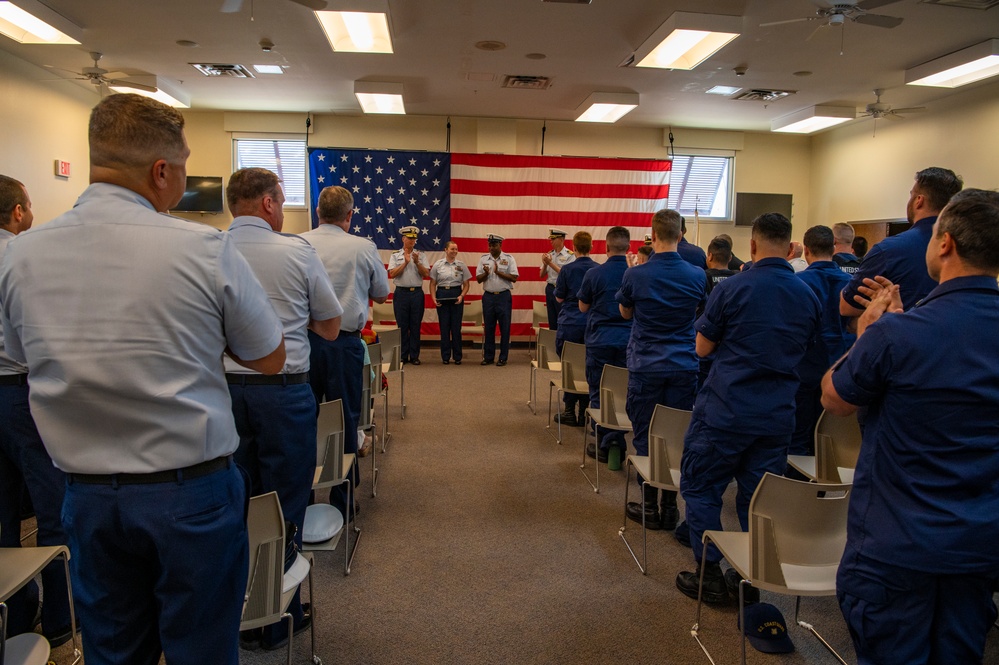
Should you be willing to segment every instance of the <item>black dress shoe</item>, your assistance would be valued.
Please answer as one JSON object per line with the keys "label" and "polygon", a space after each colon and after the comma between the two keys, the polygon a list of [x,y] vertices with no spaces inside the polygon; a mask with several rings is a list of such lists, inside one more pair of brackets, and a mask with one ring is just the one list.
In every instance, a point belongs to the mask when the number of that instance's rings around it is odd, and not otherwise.
{"label": "black dress shoe", "polygon": [[461,365],[462,363],[463,362],[459,359],[460,360],[455,360],[454,363],[456,365]]}
{"label": "black dress shoe", "polygon": [[[738,604],[739,594],[739,587],[742,577],[733,567],[724,572],[724,580],[729,594],[734,601]],[[743,590],[745,606],[759,601],[760,597],[759,590],[751,585],[747,584]]]}
{"label": "black dress shoe", "polygon": [[575,427],[579,425],[574,411],[570,410],[566,410],[566,411],[559,413],[554,416],[553,421],[562,425]]}
{"label": "black dress shoe", "polygon": [[[725,580],[719,565],[715,563],[702,563],[707,567],[704,572],[704,583],[701,597],[705,603],[717,605],[727,603],[729,595]],[[683,594],[695,600],[698,598],[698,594],[700,574],[700,569],[693,572],[688,571],[680,572],[676,578],[676,586]]]}
{"label": "black dress shoe", "polygon": [[689,526],[684,520],[674,529],[674,537],[677,541],[677,542],[686,547],[691,548],[690,533]]}
{"label": "black dress shoe", "polygon": [[[46,634],[46,638],[52,648],[55,648],[63,645],[72,639],[73,635],[71,626],[66,626],[65,629],[57,631],[50,637]],[[80,629],[79,624],[77,628],[78,632]]]}
{"label": "black dress shoe", "polygon": [[597,459],[599,463],[607,463],[609,453],[608,449],[602,449],[597,450],[596,444],[591,442],[587,445],[586,454],[591,458]]}
{"label": "black dress shoe", "polygon": [[641,524],[643,520],[643,512],[645,519],[645,525],[648,530],[661,530],[663,526],[660,513],[657,507],[650,509],[646,509],[644,503],[634,502],[629,502],[626,507],[626,516],[631,520]]}
{"label": "black dress shoe", "polygon": [[496,363],[498,367],[506,366],[507,362],[506,360],[500,360]]}
{"label": "black dress shoe", "polygon": [[262,629],[260,628],[253,629],[244,631],[240,631],[239,638],[239,648],[249,651],[256,651],[260,646],[260,642],[262,635]]}
{"label": "black dress shoe", "polygon": [[450,361],[446,359],[441,362],[445,365],[447,365],[451,362]]}
{"label": "black dress shoe", "polygon": [[483,359],[480,364],[484,366],[493,364],[493,361],[491,360]]}
{"label": "black dress shoe", "polygon": [[414,365],[418,366],[421,365],[421,361],[417,358],[411,360],[411,364]]}

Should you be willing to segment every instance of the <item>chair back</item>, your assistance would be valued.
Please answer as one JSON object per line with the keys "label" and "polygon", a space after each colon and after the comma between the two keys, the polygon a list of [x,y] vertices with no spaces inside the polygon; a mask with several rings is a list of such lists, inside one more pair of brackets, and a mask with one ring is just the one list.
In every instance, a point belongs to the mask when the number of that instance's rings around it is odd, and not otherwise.
{"label": "chair back", "polygon": [[600,420],[604,425],[631,428],[632,426],[626,410],[628,382],[628,369],[611,365],[605,365],[601,375],[599,390],[600,394]]}
{"label": "chair back", "polygon": [[556,350],[556,332],[545,328],[538,329],[537,350],[537,365],[539,369],[555,371],[559,368],[552,365],[558,361]]}
{"label": "chair back", "polygon": [[375,379],[372,377],[373,369],[373,360],[369,346],[367,349],[368,360],[363,364],[361,373],[362,379],[361,410],[359,421],[357,425],[359,429],[365,430],[371,427],[372,423],[372,407],[371,403],[372,395],[372,387]]}
{"label": "chair back", "polygon": [[[381,396],[383,391],[381,378],[383,361],[382,354],[382,343],[368,344],[368,352],[370,360],[370,364],[369,369],[373,370],[374,375],[369,386],[371,397],[377,397]],[[370,371],[366,376],[370,376]]]}
{"label": "chair back", "polygon": [[545,302],[534,301],[532,305],[532,327],[536,329],[548,326],[548,317],[547,306]]}
{"label": "chair back", "polygon": [[856,414],[840,417],[824,411],[820,417],[815,429],[816,473],[816,480],[821,483],[831,483],[852,482],[853,474],[859,456],[862,438],[859,423]]}
{"label": "chair back", "polygon": [[648,439],[650,471],[650,482],[678,487],[680,482],[680,465],[685,436],[691,417],[691,411],[675,409],[661,404],[656,404],[650,424]]}
{"label": "chair back", "polygon": [[473,334],[484,335],[484,322],[482,304],[482,300],[463,300],[463,309],[461,322],[462,326],[461,331],[464,334]]}
{"label": "chair back", "polygon": [[585,375],[585,363],[586,353],[584,344],[564,342],[561,357],[562,391],[579,394],[588,393],[588,386]]}
{"label": "chair back", "polygon": [[[849,484],[819,484],[799,481],[767,473],[761,480],[751,500],[749,510],[750,576],[754,585],[772,591],[796,591],[803,595],[814,592],[835,590],[834,572],[840,561],[846,544],[846,527],[849,498],[853,486]],[[817,584],[823,577],[830,589],[808,588],[810,580]]]}
{"label": "chair back", "polygon": [[248,630],[273,623],[279,620],[282,613],[282,595],[285,547],[285,522],[276,491],[250,498],[247,522],[249,546],[249,572],[241,619],[240,630]]}
{"label": "chair back", "polygon": [[398,328],[393,328],[379,333],[379,341],[381,345],[382,353],[382,371],[386,373],[398,371],[402,370],[401,349],[401,330]]}
{"label": "chair back", "polygon": [[313,489],[318,489],[340,483],[343,477],[344,437],[345,424],[341,399],[320,404],[317,425],[317,468],[319,472],[318,477],[313,485]]}

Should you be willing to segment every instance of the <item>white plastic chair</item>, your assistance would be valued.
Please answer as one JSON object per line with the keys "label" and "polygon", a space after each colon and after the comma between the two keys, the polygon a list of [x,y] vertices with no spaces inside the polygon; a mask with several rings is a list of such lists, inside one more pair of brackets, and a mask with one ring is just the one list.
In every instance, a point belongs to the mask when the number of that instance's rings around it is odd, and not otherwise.
{"label": "white plastic chair", "polygon": [[[485,333],[483,309],[481,300],[466,300],[464,302],[463,312],[461,322],[461,331],[463,339],[467,334],[478,338],[480,345]],[[473,349],[475,341],[473,338]]]}
{"label": "white plastic chair", "polygon": [[585,375],[585,360],[586,354],[585,345],[566,341],[563,345],[560,366],[561,374],[558,383],[553,378],[549,387],[549,396],[548,419],[546,430],[561,446],[562,442],[562,423],[558,422],[557,435],[552,433],[552,389],[557,387],[556,400],[560,400],[563,393],[582,395],[588,395],[589,390]]}
{"label": "white plastic chair", "polygon": [[[395,372],[399,374],[400,390],[401,419],[405,419],[406,415],[405,392],[405,374],[401,354],[401,329],[393,328],[379,334],[379,341],[382,351],[382,373],[386,374]],[[383,445],[382,452],[385,452],[386,441],[383,437]]]}
{"label": "white plastic chair", "polygon": [[839,416],[823,411],[816,425],[814,437],[816,456],[788,455],[788,464],[807,477],[822,483],[852,483],[854,472],[861,448],[862,435],[856,414],[845,416]]}
{"label": "white plastic chair", "polygon": [[371,497],[375,498],[376,494],[378,471],[376,462],[378,443],[377,427],[374,423],[374,411],[373,398],[382,397],[385,401],[384,428],[383,439],[387,434],[387,399],[381,388],[381,343],[367,345],[369,362],[362,367],[362,390],[361,415],[358,425],[360,430],[371,431],[372,435],[371,464]]}
{"label": "white plastic chair", "polygon": [[378,334],[398,327],[394,310],[394,306],[391,302],[377,303],[373,302],[371,311],[372,331]]}
{"label": "white plastic chair", "polygon": [[626,411],[628,380],[628,369],[606,364],[602,370],[599,388],[599,408],[590,407],[585,410],[583,434],[582,461],[580,470],[595,492],[599,494],[599,461],[594,458],[595,480],[591,481],[585,470],[587,458],[586,451],[589,432],[592,428],[595,447],[599,449],[599,442],[597,438],[596,426],[607,429],[625,432],[631,432],[633,427]]}
{"label": "white plastic chair", "polygon": [[561,372],[561,364],[555,351],[556,332],[541,327],[537,334],[537,358],[531,362],[531,369],[528,405],[534,415],[537,415],[537,374],[538,370]]}
{"label": "white plastic chair", "polygon": [[537,343],[540,329],[548,329],[547,307],[545,302],[534,301],[532,304],[532,328],[533,338],[529,340],[529,354],[532,360],[536,360],[537,356],[533,352],[536,346],[532,347],[532,342]]}

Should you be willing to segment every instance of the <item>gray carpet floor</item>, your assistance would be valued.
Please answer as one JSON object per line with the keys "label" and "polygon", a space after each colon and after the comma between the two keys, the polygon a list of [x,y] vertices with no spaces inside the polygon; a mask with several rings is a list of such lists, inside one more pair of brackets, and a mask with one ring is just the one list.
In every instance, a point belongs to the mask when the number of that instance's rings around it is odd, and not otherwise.
{"label": "gray carpet floor", "polygon": [[[540,406],[537,417],[527,407],[530,359],[526,347],[513,348],[508,367],[480,366],[481,353],[466,346],[463,366],[442,366],[435,345],[423,347],[421,367],[405,367],[406,419],[400,420],[399,375],[390,375],[389,441],[387,453],[376,458],[380,469],[377,498],[371,498],[371,457],[361,459],[360,515],[361,538],[350,576],[343,576],[343,548],[317,554],[314,572],[317,655],[326,663],[385,665],[427,663],[483,664],[554,663],[679,664],[708,662],[690,633],[696,605],[673,586],[676,572],[693,567],[692,552],[677,543],[670,532],[649,532],[649,573],[643,577],[617,533],[623,522],[625,474],[601,468],[599,493],[595,493],[580,473],[582,429],[568,428],[561,446],[546,431],[548,374],[539,375]],[[739,640],[735,605],[705,608],[700,631],[717,663],[739,662]],[[850,663],[857,662],[835,598],[805,598],[801,612]],[[821,665],[837,663],[815,638],[797,626],[789,627],[797,651],[781,656],[761,654],[749,647],[748,662]],[[241,662],[246,665],[283,664],[285,652],[241,652]],[[793,620],[794,599],[763,592],[763,600],[780,607],[789,625]],[[295,663],[309,663],[309,640],[307,631],[294,640]],[[999,631],[992,631],[985,662],[999,662]],[[730,490],[722,517],[727,529],[737,526]],[[629,521],[627,534],[640,544],[641,528]],[[69,663],[66,646],[56,652],[58,663]],[[379,434],[383,429],[380,403],[376,410]]]}

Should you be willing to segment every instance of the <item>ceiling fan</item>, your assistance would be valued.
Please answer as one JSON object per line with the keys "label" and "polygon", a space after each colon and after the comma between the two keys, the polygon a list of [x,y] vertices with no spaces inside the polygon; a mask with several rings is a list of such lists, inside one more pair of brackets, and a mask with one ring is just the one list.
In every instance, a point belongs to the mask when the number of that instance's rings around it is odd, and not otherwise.
{"label": "ceiling fan", "polygon": [[926,107],[894,108],[887,104],[881,102],[880,98],[883,93],[883,89],[875,89],[876,102],[872,104],[868,104],[864,112],[858,115],[858,117],[871,117],[876,120],[885,118],[892,119],[903,119],[903,114],[923,111]]}
{"label": "ceiling fan", "polygon": [[103,87],[110,87],[129,88],[149,92],[157,92],[158,89],[154,86],[128,81],[116,77],[129,75],[123,72],[111,72],[98,66],[103,54],[96,52],[90,52],[90,56],[94,63],[94,67],[85,67],[79,72],[65,70],[76,75],[75,80],[88,80],[95,86],[100,87],[103,95]]}
{"label": "ceiling fan", "polygon": [[902,23],[903,19],[899,17],[870,13],[870,10],[899,1],[899,0],[811,0],[817,8],[814,16],[791,19],[760,24],[761,27],[811,21],[822,21],[818,27],[834,27],[843,25],[848,21],[884,28],[894,28]]}
{"label": "ceiling fan", "polygon": [[[321,11],[327,8],[327,4],[326,0],[290,0],[290,1],[303,6],[314,11]],[[223,13],[235,13],[241,11],[244,0],[224,0],[220,11]]]}

